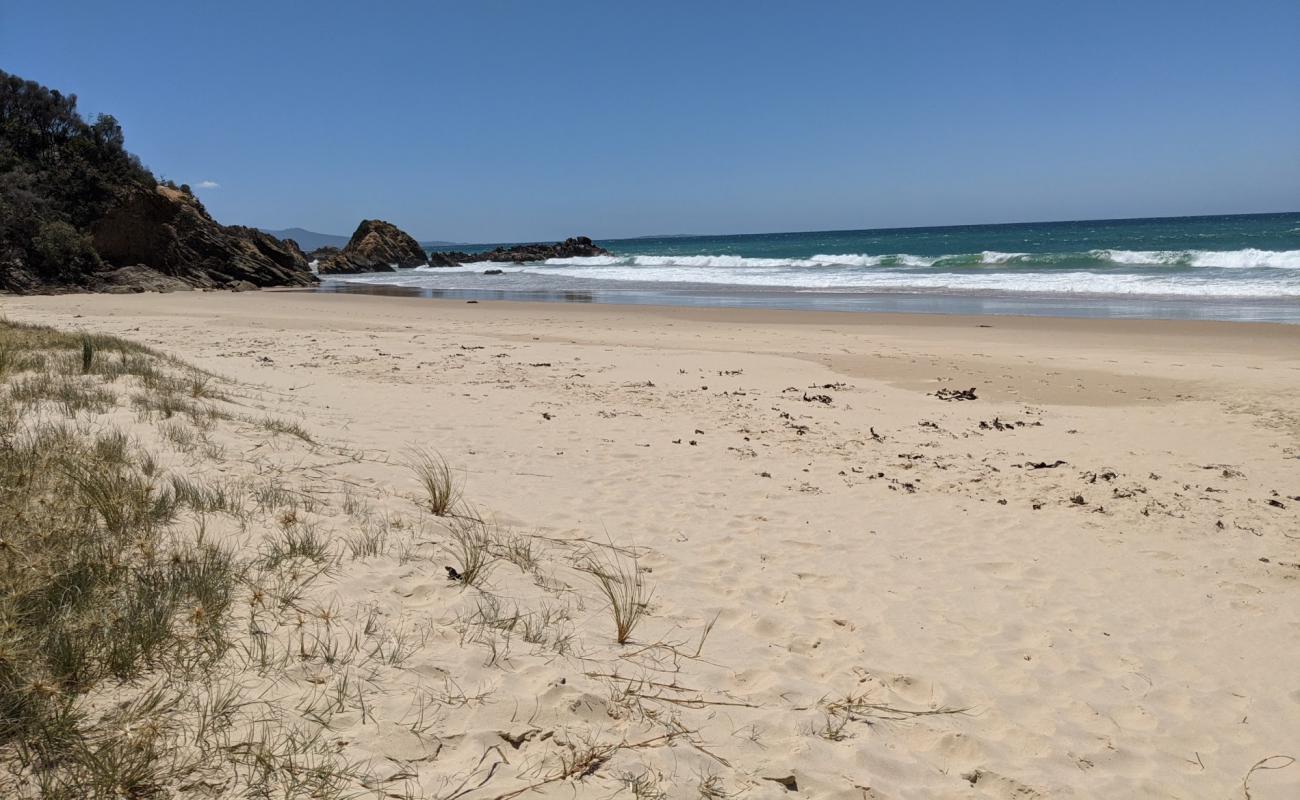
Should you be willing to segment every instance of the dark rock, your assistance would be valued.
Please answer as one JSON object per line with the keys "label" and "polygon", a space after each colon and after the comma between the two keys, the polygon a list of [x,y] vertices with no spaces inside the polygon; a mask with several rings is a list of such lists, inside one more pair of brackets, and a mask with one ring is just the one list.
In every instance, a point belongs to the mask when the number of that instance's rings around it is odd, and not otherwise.
{"label": "dark rock", "polygon": [[483,260],[480,254],[470,254],[460,251],[445,251],[441,252],[431,252],[428,257],[429,266],[436,267],[451,267]]}
{"label": "dark rock", "polygon": [[957,401],[974,400],[978,399],[976,395],[976,388],[972,388],[964,390],[945,388],[938,389],[933,395],[939,399],[947,401]]}
{"label": "dark rock", "polygon": [[380,220],[363,220],[347,244],[342,250],[319,261],[317,268],[319,275],[392,271],[396,268],[408,268],[425,265],[429,260],[416,240],[390,223]]}
{"label": "dark rock", "polygon": [[317,275],[349,274],[381,272],[394,272],[395,268],[390,264],[374,261],[354,253],[340,252],[317,262]]}
{"label": "dark rock", "polygon": [[90,285],[93,290],[110,293],[153,292],[163,293],[192,290],[192,286],[182,279],[167,275],[147,266],[141,265],[133,265],[95,273]]}
{"label": "dark rock", "polygon": [[583,236],[570,238],[556,244],[529,244],[506,247],[499,247],[487,252],[470,254],[460,251],[430,252],[428,261],[431,266],[443,267],[482,262],[511,263],[538,262],[553,258],[566,258],[611,255],[609,251],[594,244],[590,238]]}
{"label": "dark rock", "polygon": [[504,274],[504,271],[500,269],[489,269],[482,272],[482,274],[487,275],[500,275]]}
{"label": "dark rock", "polygon": [[[279,240],[285,248],[291,252],[302,258],[305,263],[308,260],[304,252],[297,242],[293,239],[286,238]],[[270,236],[274,234],[266,234]]]}
{"label": "dark rock", "polygon": [[108,265],[120,267],[140,265],[198,288],[222,288],[243,282],[254,288],[268,286],[305,286],[317,282],[300,250],[256,229],[239,226],[223,226],[215,222],[192,196],[159,184],[153,191],[141,188],[129,190],[91,229],[95,249]]}
{"label": "dark rock", "polygon": [[331,246],[323,246],[306,254],[307,261],[322,261],[336,255],[340,252],[339,248]]}

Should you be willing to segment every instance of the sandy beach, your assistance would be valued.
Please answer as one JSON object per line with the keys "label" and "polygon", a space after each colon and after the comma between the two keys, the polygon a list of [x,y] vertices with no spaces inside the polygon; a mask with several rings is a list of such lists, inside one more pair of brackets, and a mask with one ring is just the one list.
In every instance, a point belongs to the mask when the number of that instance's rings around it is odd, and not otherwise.
{"label": "sandy beach", "polygon": [[[338,548],[338,564],[311,586],[300,607],[321,610],[298,626],[343,641],[377,614],[404,655],[360,668],[302,658],[279,676],[229,676],[239,691],[270,698],[309,724],[318,695],[350,680],[323,730],[338,752],[367,769],[364,786],[392,797],[484,798],[535,797],[1100,798],[1297,798],[1300,786],[1300,732],[1300,325],[866,314],[444,301],[286,291],[3,297],[0,313],[12,320],[128,337],[223,377],[247,403],[301,424],[313,441],[289,444],[249,430],[221,433],[224,478],[254,481],[270,466],[322,500],[312,515]],[[450,522],[421,512],[417,484],[402,458],[413,446],[439,452],[462,478],[464,498],[493,528],[500,551],[478,587],[448,580]],[[627,644],[615,644],[608,606],[583,566],[596,557],[634,566],[650,599]],[[236,534],[254,548],[261,533],[253,526]],[[366,531],[378,545],[351,546]]]}

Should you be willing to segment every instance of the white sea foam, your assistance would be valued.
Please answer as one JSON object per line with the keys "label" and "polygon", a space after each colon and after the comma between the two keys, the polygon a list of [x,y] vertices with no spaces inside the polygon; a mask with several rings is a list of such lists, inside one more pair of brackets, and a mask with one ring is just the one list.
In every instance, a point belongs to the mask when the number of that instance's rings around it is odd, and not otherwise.
{"label": "white sea foam", "polygon": [[553,259],[542,262],[547,266],[609,267],[614,266],[704,268],[790,268],[813,267],[905,267],[916,268],[984,265],[1049,266],[1068,263],[1072,260],[1102,262],[1126,266],[1171,266],[1217,268],[1261,268],[1300,269],[1300,250],[1278,251],[1244,249],[1231,251],[1172,250],[1164,251],[1094,250],[1081,253],[1037,253],[984,251],[980,253],[922,256],[903,253],[880,255],[858,254],[817,254],[807,258],[763,258],[728,255],[635,255]]}
{"label": "white sea foam", "polygon": [[1235,251],[1193,251],[1190,265],[1199,267],[1254,268],[1264,267],[1287,269],[1300,269],[1300,250],[1282,251],[1270,251],[1254,249],[1246,249]]}
{"label": "white sea foam", "polygon": [[[857,254],[816,254],[809,260],[818,266],[843,266],[872,267],[880,265],[886,256],[861,255]],[[905,258],[915,259],[918,263],[908,264],[910,266],[929,266],[931,262],[927,259],[920,259],[919,257],[905,256]],[[919,263],[923,260],[927,263]]]}
{"label": "white sea foam", "polygon": [[[1254,279],[1206,278],[1184,275],[1101,274],[1084,271],[1016,273],[1011,272],[925,273],[901,271],[820,272],[738,271],[726,268],[670,267],[648,269],[631,265],[611,267],[594,272],[576,267],[560,267],[543,271],[521,270],[531,278],[597,279],[614,283],[671,284],[696,284],[758,288],[785,288],[808,291],[919,291],[998,292],[1020,294],[1135,295],[1218,298],[1300,298],[1300,279],[1283,281]],[[348,282],[448,289],[472,289],[491,288],[468,274],[445,269],[437,271],[408,270],[403,272],[334,278]],[[547,286],[530,285],[524,288],[560,289],[574,285],[566,282]]]}
{"label": "white sea foam", "polygon": [[1023,258],[1029,255],[1025,253],[1011,253],[992,251],[982,251],[980,260],[981,264],[996,265],[1009,263]]}
{"label": "white sea foam", "polygon": [[1207,251],[1191,250],[1157,251],[1097,250],[1089,252],[1095,257],[1122,265],[1158,265],[1237,269],[1260,268],[1300,269],[1300,250],[1272,251],[1249,248],[1231,251]]}

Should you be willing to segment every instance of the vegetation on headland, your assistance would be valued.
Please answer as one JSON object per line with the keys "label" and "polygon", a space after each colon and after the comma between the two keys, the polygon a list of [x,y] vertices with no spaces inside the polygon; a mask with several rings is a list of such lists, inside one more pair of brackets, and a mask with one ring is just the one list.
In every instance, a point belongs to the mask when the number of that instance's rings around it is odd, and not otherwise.
{"label": "vegetation on headland", "polygon": [[52,281],[99,267],[101,262],[90,240],[89,227],[109,210],[124,187],[149,187],[156,182],[150,172],[126,150],[123,132],[115,117],[103,114],[88,122],[78,113],[76,96],[62,93],[0,70],[0,261],[22,260],[39,275]]}
{"label": "vegetation on headland", "polygon": [[104,114],[88,121],[77,111],[77,98],[0,70],[0,290],[23,292],[43,291],[172,289],[187,286],[213,287],[300,284],[312,281],[301,253],[266,234],[249,229],[222,226],[213,221],[188,186],[158,181],[126,147],[123,131],[114,116]]}

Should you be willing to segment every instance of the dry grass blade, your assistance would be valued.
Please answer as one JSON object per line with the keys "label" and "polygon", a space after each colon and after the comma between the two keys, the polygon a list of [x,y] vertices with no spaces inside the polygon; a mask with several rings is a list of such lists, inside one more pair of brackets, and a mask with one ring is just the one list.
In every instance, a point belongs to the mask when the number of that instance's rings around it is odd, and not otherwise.
{"label": "dry grass blade", "polygon": [[925,709],[907,709],[880,703],[868,702],[865,697],[849,695],[842,700],[824,704],[827,712],[856,721],[882,720],[895,721],[926,716],[959,715],[970,711],[970,707],[951,707],[947,706]]}
{"label": "dry grass blade", "polygon": [[1275,770],[1287,768],[1297,762],[1295,757],[1280,754],[1268,756],[1256,762],[1246,774],[1242,782],[1242,790],[1245,800],[1251,800],[1252,795],[1249,789],[1249,782],[1254,773],[1259,770]]}
{"label": "dry grass blade", "polygon": [[405,465],[412,470],[424,491],[425,503],[429,511],[436,516],[447,516],[457,504],[461,496],[461,484],[451,467],[441,454],[418,448],[410,448]]}

